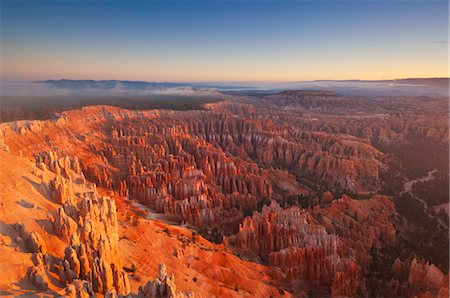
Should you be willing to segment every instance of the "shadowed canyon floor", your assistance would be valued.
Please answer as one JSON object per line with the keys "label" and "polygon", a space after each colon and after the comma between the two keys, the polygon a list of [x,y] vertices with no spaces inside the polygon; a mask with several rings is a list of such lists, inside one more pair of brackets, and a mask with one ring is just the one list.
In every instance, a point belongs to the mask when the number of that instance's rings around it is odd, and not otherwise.
{"label": "shadowed canyon floor", "polygon": [[[24,120],[0,124],[1,202],[0,222],[1,294],[15,296],[36,294],[48,296],[88,297],[94,295],[129,295],[139,297],[230,297],[387,296],[448,297],[448,216],[436,208],[449,202],[439,199],[449,188],[438,183],[441,177],[448,177],[448,100],[425,98],[348,98],[329,92],[290,91],[258,97],[238,97],[205,105],[202,110],[179,111],[161,110],[134,111],[108,106],[92,106],[63,112],[50,120]],[[432,171],[429,180],[436,195],[428,199],[426,185],[412,186],[408,193],[403,192],[404,183],[419,179]]]}

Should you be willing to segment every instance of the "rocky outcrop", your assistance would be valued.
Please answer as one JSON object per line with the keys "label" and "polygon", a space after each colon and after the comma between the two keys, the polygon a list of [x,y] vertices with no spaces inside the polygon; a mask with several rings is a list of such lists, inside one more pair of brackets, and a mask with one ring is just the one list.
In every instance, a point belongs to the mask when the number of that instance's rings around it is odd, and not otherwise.
{"label": "rocky outcrop", "polygon": [[16,242],[23,245],[28,252],[35,253],[40,253],[45,254],[47,251],[47,246],[45,242],[39,234],[39,233],[35,231],[31,232],[31,233],[27,231],[24,224],[16,224],[15,223],[14,228],[18,233],[18,235],[16,239]]}
{"label": "rocky outcrop", "polygon": [[147,282],[148,283],[144,286],[139,287],[139,291],[136,297],[149,298],[189,298],[187,297],[193,298],[194,296],[192,292],[185,293],[177,291],[175,283],[173,274],[169,275],[167,274],[165,264],[160,264],[157,278],[155,280]]}
{"label": "rocky outcrop", "polygon": [[418,260],[414,257],[411,261],[396,259],[393,264],[391,270],[384,272],[383,276],[389,280],[387,284],[379,282],[376,290],[381,296],[398,297],[448,297],[449,289],[449,276],[444,274],[441,270],[434,265],[427,262]]}
{"label": "rocky outcrop", "polygon": [[85,298],[94,297],[95,295],[92,285],[90,282],[83,280],[75,279],[69,284],[65,287],[64,291],[64,295],[62,295],[62,297],[69,298]]}
{"label": "rocky outcrop", "polygon": [[61,206],[57,209],[56,214],[54,218],[53,224],[57,234],[67,241],[71,239],[74,234],[75,236],[78,228],[78,225],[73,218],[66,214],[65,208],[63,207],[72,207],[73,210],[73,206],[69,205],[64,205],[66,206]]}
{"label": "rocky outcrop", "polygon": [[73,189],[73,179],[77,177],[82,177],[84,180],[84,175],[81,170],[81,166],[78,157],[71,158],[67,156],[59,158],[57,153],[52,151],[44,151],[36,156],[36,167],[44,172],[48,170],[55,174],[54,178],[50,180],[48,186],[51,193],[52,197],[56,203],[63,204],[67,203],[71,204],[75,197]]}
{"label": "rocky outcrop", "polygon": [[321,247],[323,243],[327,247],[326,251],[330,253],[336,253],[337,239],[334,235],[327,234],[324,227],[316,225],[310,220],[308,215],[305,211],[298,207],[292,207],[285,210],[277,203],[273,201],[270,206],[264,206],[261,213],[255,212],[251,218],[247,217],[241,226],[239,232],[236,237],[236,245],[246,250],[249,250],[266,257],[272,252],[277,251],[293,246],[297,247],[306,246],[310,246],[305,242],[318,243]]}
{"label": "rocky outcrop", "polygon": [[45,254],[47,251],[47,246],[46,244],[40,235],[36,232],[32,232],[29,234],[29,238],[27,240],[27,246],[29,247],[30,251],[36,253],[40,253]]}
{"label": "rocky outcrop", "polygon": [[36,266],[30,268],[27,274],[28,280],[30,280],[34,286],[35,285],[40,291],[47,291],[48,289],[48,282],[46,279],[45,274],[41,268]]}
{"label": "rocky outcrop", "polygon": [[264,260],[268,260],[269,264],[281,270],[282,274],[287,282],[293,284],[306,282],[309,287],[329,286],[331,296],[351,296],[355,294],[358,287],[363,287],[365,281],[359,277],[367,271],[371,260],[371,249],[381,249],[381,243],[393,243],[395,239],[395,229],[388,219],[395,213],[395,209],[391,201],[384,197],[375,197],[371,199],[362,201],[355,201],[344,195],[341,199],[332,201],[330,205],[322,208],[302,209],[298,207],[282,208],[273,200],[270,206],[264,206],[261,212],[254,212],[252,217],[246,217],[237,235],[227,239],[227,243],[239,247],[242,252],[250,252]]}
{"label": "rocky outcrop", "polygon": [[[128,277],[123,269],[122,264],[117,246],[118,238],[118,227],[116,209],[114,200],[107,198],[90,198],[86,197],[80,203],[74,214],[78,223],[77,231],[72,236],[70,245],[65,250],[64,257],[59,266],[59,274],[60,280],[64,283],[69,284],[78,279],[87,281],[92,283],[93,292],[105,294],[111,291],[115,291],[120,294],[128,294],[130,290]],[[55,224],[58,223],[58,229],[64,235],[69,235],[73,230],[73,220],[66,215],[62,206],[56,215]]]}
{"label": "rocky outcrop", "polygon": [[237,235],[228,239],[228,243],[236,245],[244,251],[250,251],[264,259],[268,260],[271,265],[281,270],[286,281],[290,283],[306,282],[309,287],[322,286],[332,287],[336,293],[348,293],[353,294],[358,285],[358,269],[352,257],[343,253],[345,247],[338,236],[327,233],[325,227],[317,224],[307,211],[297,207],[293,207],[286,209],[282,208],[273,200],[270,206],[264,206],[260,214],[255,212],[251,218],[247,217],[241,226]]}
{"label": "rocky outcrop", "polygon": [[66,178],[71,178],[71,170],[76,174],[81,175],[81,168],[80,163],[77,157],[71,158],[68,156],[66,156],[59,158],[57,153],[49,150],[50,151],[44,151],[37,155],[36,160],[36,166],[42,170],[48,169],[54,173],[58,175],[62,175]]}
{"label": "rocky outcrop", "polygon": [[410,264],[408,282],[412,289],[416,291],[420,290],[425,291],[430,291],[435,294],[439,292],[441,288],[446,286],[448,292],[448,276],[445,276],[437,267],[432,264],[417,261],[416,259],[413,259]]}
{"label": "rocky outcrop", "polygon": [[47,291],[49,286],[48,285],[48,281],[46,277],[46,275],[44,271],[41,267],[36,266],[29,268],[27,275],[28,280],[41,291]]}
{"label": "rocky outcrop", "polygon": [[391,245],[395,243],[396,230],[390,219],[397,214],[394,204],[389,198],[382,196],[375,196],[370,199],[362,200],[354,200],[344,194],[340,199],[332,201],[330,205],[322,208],[316,207],[309,212],[320,225],[324,226],[328,233],[338,234],[340,238],[352,252],[360,266],[367,269],[372,259],[370,252],[372,248],[378,250],[384,245]]}
{"label": "rocky outcrop", "polygon": [[34,265],[28,269],[26,277],[38,290],[44,292],[48,290],[50,282],[48,276],[49,265],[46,257],[41,253],[34,253],[32,258]]}
{"label": "rocky outcrop", "polygon": [[50,181],[49,186],[52,196],[52,197],[57,203],[62,204],[67,203],[71,203],[74,198],[73,188],[72,184],[72,180],[70,179],[63,178],[61,175],[57,174],[54,179]]}
{"label": "rocky outcrop", "polygon": [[331,288],[330,295],[332,297],[350,297],[355,296],[356,292],[358,288],[364,286],[364,282],[361,282],[359,277],[360,271],[357,266],[356,262],[347,262],[341,270],[335,272]]}

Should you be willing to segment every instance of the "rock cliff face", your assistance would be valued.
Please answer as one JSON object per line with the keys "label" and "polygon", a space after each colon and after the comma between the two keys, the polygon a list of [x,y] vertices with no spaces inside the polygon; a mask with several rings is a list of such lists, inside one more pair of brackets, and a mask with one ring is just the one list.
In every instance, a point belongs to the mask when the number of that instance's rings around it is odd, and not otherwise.
{"label": "rock cliff face", "polygon": [[[64,207],[59,208],[55,222],[56,231],[61,231],[64,237],[71,235],[71,243],[65,250],[64,258],[59,265],[59,274],[60,280],[64,283],[69,284],[78,279],[87,281],[91,283],[94,292],[105,294],[112,291],[122,294],[128,294],[130,290],[128,277],[124,271],[117,247],[118,239],[118,227],[116,211],[114,200],[107,198],[89,198],[87,197],[80,202],[78,209],[68,205],[73,211],[74,220],[65,214]],[[77,222],[78,224],[75,234],[73,222]]]}

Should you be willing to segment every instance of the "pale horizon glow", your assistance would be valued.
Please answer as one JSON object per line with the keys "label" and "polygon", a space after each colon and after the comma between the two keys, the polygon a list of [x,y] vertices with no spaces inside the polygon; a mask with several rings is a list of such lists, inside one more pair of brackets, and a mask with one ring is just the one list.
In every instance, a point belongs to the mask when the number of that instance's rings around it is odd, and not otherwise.
{"label": "pale horizon glow", "polygon": [[286,82],[320,80],[382,80],[406,78],[448,77],[448,1],[354,2],[159,2],[64,2],[2,2],[1,80],[6,81],[24,81],[56,79],[133,80],[148,81],[193,82]]}

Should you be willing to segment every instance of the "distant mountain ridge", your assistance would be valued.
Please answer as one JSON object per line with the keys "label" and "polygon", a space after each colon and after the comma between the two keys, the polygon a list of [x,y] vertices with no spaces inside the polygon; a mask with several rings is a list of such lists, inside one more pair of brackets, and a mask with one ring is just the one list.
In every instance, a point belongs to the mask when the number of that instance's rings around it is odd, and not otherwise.
{"label": "distant mountain ridge", "polygon": [[[438,86],[446,86],[448,87],[450,82],[450,78],[405,78],[403,79],[380,80],[319,80],[309,81],[312,82],[350,82],[373,83],[389,83],[410,84],[422,84]],[[306,82],[299,81],[296,83],[304,83]]]}

